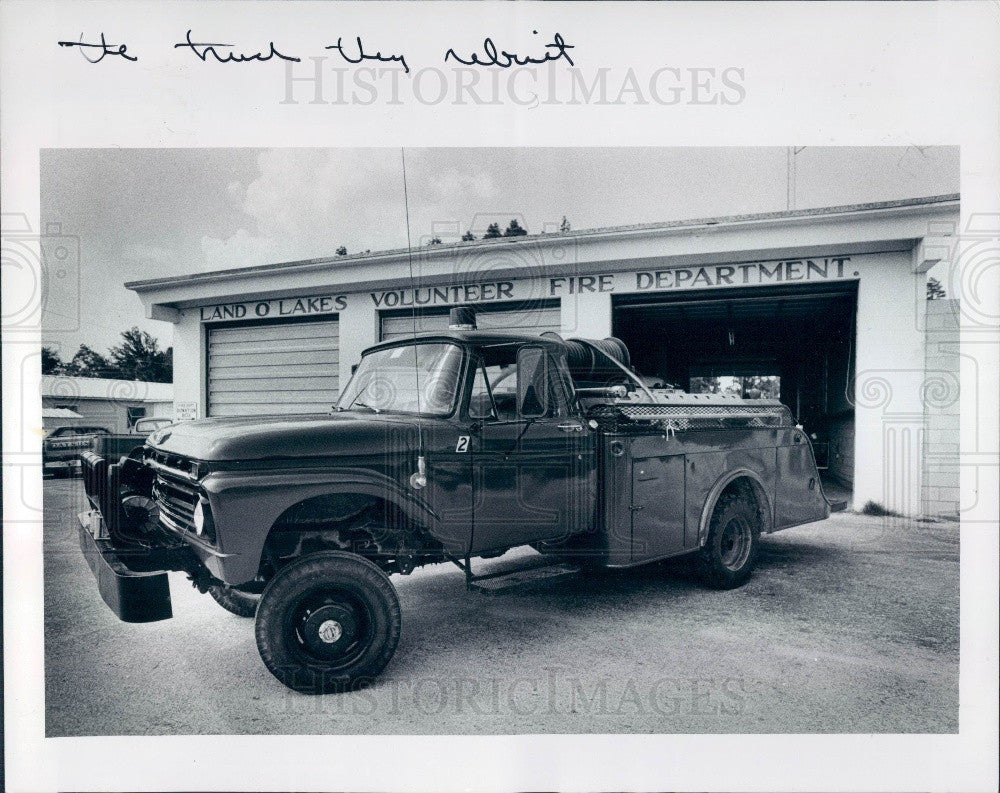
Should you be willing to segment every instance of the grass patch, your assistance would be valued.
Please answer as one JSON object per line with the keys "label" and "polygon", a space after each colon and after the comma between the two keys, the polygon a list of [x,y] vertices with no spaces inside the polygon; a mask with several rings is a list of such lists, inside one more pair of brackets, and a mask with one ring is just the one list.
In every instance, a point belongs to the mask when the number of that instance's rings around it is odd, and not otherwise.
{"label": "grass patch", "polygon": [[886,517],[903,517],[900,513],[889,509],[876,502],[869,500],[861,510],[861,514],[869,516]]}

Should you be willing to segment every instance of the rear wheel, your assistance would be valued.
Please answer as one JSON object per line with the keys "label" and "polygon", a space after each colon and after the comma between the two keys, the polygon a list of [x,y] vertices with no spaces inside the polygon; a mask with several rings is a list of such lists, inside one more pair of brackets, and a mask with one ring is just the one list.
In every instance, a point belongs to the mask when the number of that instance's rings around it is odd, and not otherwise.
{"label": "rear wheel", "polygon": [[225,585],[214,585],[209,588],[209,593],[218,604],[231,613],[237,616],[247,618],[254,617],[261,599],[261,595],[243,592]]}
{"label": "rear wheel", "polygon": [[393,655],[399,639],[401,620],[398,598],[392,584],[382,570],[362,557],[338,551],[325,551],[308,555],[280,570],[264,590],[256,617],[256,639],[261,657],[270,672],[289,688],[305,693],[327,693],[351,690],[367,683],[384,669]]}
{"label": "rear wheel", "polygon": [[747,581],[756,562],[762,521],[758,506],[752,497],[740,492],[731,492],[722,496],[716,506],[712,516],[708,538],[696,557],[699,574],[705,583],[713,588],[728,589],[738,587]]}

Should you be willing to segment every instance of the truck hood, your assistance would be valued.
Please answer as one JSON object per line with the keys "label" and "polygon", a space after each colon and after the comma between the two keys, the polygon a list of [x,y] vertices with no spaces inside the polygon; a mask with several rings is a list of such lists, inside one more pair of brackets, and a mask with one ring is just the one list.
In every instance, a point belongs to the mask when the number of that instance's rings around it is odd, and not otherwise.
{"label": "truck hood", "polygon": [[414,449],[418,422],[411,416],[376,414],[365,412],[346,411],[333,414],[289,416],[263,416],[205,419],[178,423],[157,431],[148,438],[147,445],[157,450],[205,461],[234,461],[363,455],[381,452],[389,448],[400,449],[406,440],[401,433],[414,435]]}

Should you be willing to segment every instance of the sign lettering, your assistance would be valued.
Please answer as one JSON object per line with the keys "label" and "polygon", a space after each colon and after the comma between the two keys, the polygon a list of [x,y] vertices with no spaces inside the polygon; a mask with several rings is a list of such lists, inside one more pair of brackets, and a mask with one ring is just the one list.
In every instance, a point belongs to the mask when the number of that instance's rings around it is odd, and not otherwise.
{"label": "sign lettering", "polygon": [[819,259],[809,259],[700,267],[683,267],[657,271],[640,271],[635,274],[634,291],[663,290],[723,286],[744,286],[799,281],[821,280],[845,277],[845,265],[852,257],[844,256]]}
{"label": "sign lettering", "polygon": [[369,293],[376,308],[382,309],[434,305],[462,304],[480,302],[486,302],[513,298],[514,284],[511,280],[485,283],[393,290]]}
{"label": "sign lettering", "polygon": [[297,298],[285,298],[276,300],[234,303],[200,307],[200,318],[202,322],[210,322],[247,319],[275,318],[330,314],[345,310],[348,298],[344,295],[323,295]]}
{"label": "sign lettering", "polygon": [[[674,267],[662,269],[560,276],[396,289],[368,293],[375,310],[470,304],[516,300],[526,301],[601,293],[626,293],[689,290],[723,287],[742,287],[851,278],[858,278],[860,274],[851,256],[833,256],[744,263]],[[345,294],[285,298],[273,300],[241,302],[200,307],[202,322],[232,321],[331,314],[344,310],[348,299]]]}
{"label": "sign lettering", "polygon": [[175,402],[174,407],[174,420],[178,422],[183,421],[188,421],[197,419],[197,402]]}
{"label": "sign lettering", "polygon": [[605,292],[635,292],[680,290],[730,286],[734,287],[802,281],[810,281],[859,277],[859,272],[848,268],[851,256],[818,258],[690,267],[676,267],[667,269],[579,276],[561,276],[548,278],[548,295],[553,297]]}

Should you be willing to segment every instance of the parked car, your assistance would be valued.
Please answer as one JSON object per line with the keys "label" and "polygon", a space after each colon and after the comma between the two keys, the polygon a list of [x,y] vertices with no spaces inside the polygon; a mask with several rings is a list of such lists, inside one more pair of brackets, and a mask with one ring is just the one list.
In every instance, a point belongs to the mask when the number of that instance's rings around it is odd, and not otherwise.
{"label": "parked car", "polygon": [[[261,658],[273,675],[292,689],[311,693],[345,691],[372,679],[390,662],[400,634],[400,606],[389,575],[406,575],[419,565],[449,561],[463,569],[468,586],[484,585],[472,563],[527,544],[564,565],[625,568],[687,555],[710,587],[729,589],[745,583],[754,568],[761,534],[829,517],[809,440],[779,401],[650,389],[630,368],[628,349],[619,339],[591,340],[455,329],[377,344],[366,351],[331,415],[207,419],[177,424],[154,432],[141,452],[117,461],[85,452],[85,485],[95,510],[82,518],[80,540],[107,604],[125,621],[149,621],[172,616],[166,570],[181,570],[234,614],[256,615],[255,638]],[[453,324],[469,326],[468,309]]]}
{"label": "parked car", "polygon": [[174,423],[172,419],[164,417],[148,417],[137,419],[131,429],[131,434],[147,436],[154,431],[161,429]]}
{"label": "parked car", "polygon": [[110,430],[103,426],[83,425],[57,427],[46,435],[42,442],[43,473],[67,473],[76,469],[79,465],[80,454],[84,451],[92,448],[94,437],[100,435],[111,435]]}
{"label": "parked car", "polygon": [[61,427],[54,430],[43,440],[43,470],[50,472],[74,472],[79,469],[82,452],[90,451],[113,460],[141,449],[150,433],[173,423],[172,419],[161,417],[152,417],[137,420],[128,433],[113,433],[105,427],[89,426],[79,426]]}

